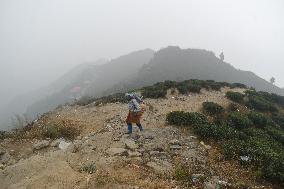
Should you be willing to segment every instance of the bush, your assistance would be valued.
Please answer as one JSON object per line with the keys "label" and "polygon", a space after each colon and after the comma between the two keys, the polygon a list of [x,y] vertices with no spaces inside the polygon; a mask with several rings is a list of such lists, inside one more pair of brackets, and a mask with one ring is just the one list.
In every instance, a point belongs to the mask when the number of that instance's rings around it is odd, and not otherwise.
{"label": "bush", "polygon": [[230,125],[238,129],[242,129],[250,127],[252,124],[252,122],[250,120],[247,116],[247,115],[237,112],[231,112],[228,117],[228,121]]}
{"label": "bush", "polygon": [[249,108],[264,112],[278,112],[278,110],[276,106],[264,96],[261,92],[251,91],[246,91],[246,93],[248,96],[248,102],[246,104]]}
{"label": "bush", "polygon": [[243,101],[244,95],[240,93],[236,92],[229,91],[226,93],[226,97],[231,100],[238,103],[242,103]]}
{"label": "bush", "polygon": [[236,88],[241,88],[245,89],[248,87],[246,85],[239,83],[234,83],[230,84],[230,87],[231,89]]}
{"label": "bush", "polygon": [[70,126],[66,126],[60,123],[50,123],[46,125],[43,131],[43,136],[49,138],[54,139],[63,137],[64,138],[68,139],[73,140],[80,134],[80,130],[74,127]]}
{"label": "bush", "polygon": [[220,85],[222,84],[215,83],[213,84],[211,84],[210,87],[211,89],[216,91],[220,91],[222,86]]}
{"label": "bush", "polygon": [[203,108],[204,112],[212,116],[214,115],[218,115],[224,112],[224,108],[216,103],[212,102],[203,102]]}
{"label": "bush", "polygon": [[250,112],[248,115],[248,117],[253,123],[257,128],[263,128],[267,125],[268,121],[268,120],[263,114],[255,112]]}
{"label": "bush", "polygon": [[272,120],[276,123],[283,129],[284,129],[284,116],[282,114],[278,113],[274,113],[273,115],[272,113]]}
{"label": "bush", "polygon": [[194,134],[195,133],[200,136],[207,139],[212,139],[220,141],[223,140],[234,138],[239,138],[239,132],[230,127],[226,124],[210,124],[206,123],[208,124],[198,124],[193,125],[194,130]]}
{"label": "bush", "polygon": [[179,111],[175,111],[173,112],[169,112],[171,113],[167,114],[167,118],[166,119],[169,124],[171,124],[181,126],[189,126],[195,124],[204,124],[208,122],[207,117],[202,114],[195,112],[187,112]]}
{"label": "bush", "polygon": [[85,172],[91,174],[95,173],[96,171],[96,167],[94,163],[89,163],[91,164],[87,164],[83,165],[80,169],[80,172]]}
{"label": "bush", "polygon": [[167,90],[165,88],[161,87],[152,86],[150,87],[144,87],[142,90],[142,96],[146,98],[155,98],[153,99],[160,98],[164,98],[166,96],[167,92]]}
{"label": "bush", "polygon": [[176,181],[184,182],[188,182],[191,181],[190,173],[188,168],[186,166],[182,166],[180,165],[176,167],[174,171],[174,175],[173,176]]}
{"label": "bush", "polygon": [[249,99],[248,106],[252,108],[263,112],[268,111],[272,112],[276,112],[278,111],[276,107],[274,106],[276,105],[274,105],[268,101],[260,97],[256,96],[252,97],[249,97]]}

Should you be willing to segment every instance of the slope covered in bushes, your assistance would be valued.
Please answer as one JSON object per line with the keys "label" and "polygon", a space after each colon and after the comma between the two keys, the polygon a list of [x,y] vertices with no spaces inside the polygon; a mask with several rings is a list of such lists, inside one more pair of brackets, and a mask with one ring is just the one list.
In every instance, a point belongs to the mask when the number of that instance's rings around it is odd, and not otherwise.
{"label": "slope covered in bushes", "polygon": [[207,102],[203,103],[203,111],[205,115],[194,112],[189,113],[180,111],[176,112],[172,112],[167,115],[167,123],[175,125],[190,128],[198,135],[205,140],[216,141],[223,154],[223,158],[227,160],[234,159],[239,160],[241,165],[249,166],[252,167],[259,176],[275,183],[284,183],[284,135],[283,122],[284,118],[282,104],[283,97],[273,94],[251,91],[247,91],[245,95],[236,93],[228,92],[226,96],[233,101],[241,103],[239,107],[247,105],[249,109],[245,111],[241,111],[237,107],[234,109],[231,108],[223,112],[223,108],[217,104],[212,102]]}

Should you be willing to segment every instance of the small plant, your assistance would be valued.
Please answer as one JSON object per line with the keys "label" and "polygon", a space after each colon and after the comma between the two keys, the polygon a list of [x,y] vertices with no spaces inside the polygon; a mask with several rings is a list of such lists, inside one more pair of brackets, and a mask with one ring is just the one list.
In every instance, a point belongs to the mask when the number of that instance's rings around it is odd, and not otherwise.
{"label": "small plant", "polygon": [[189,169],[185,166],[180,165],[176,167],[174,173],[174,175],[173,176],[176,181],[184,182],[188,182],[192,181],[189,179],[191,178],[190,176]]}
{"label": "small plant", "polygon": [[83,165],[80,169],[80,172],[85,172],[91,174],[95,173],[96,171],[96,167],[94,163],[91,163]]}
{"label": "small plant", "polygon": [[50,123],[45,126],[43,130],[43,136],[49,138],[54,139],[63,137],[64,138],[68,139],[73,140],[80,134],[80,130],[72,126],[63,125],[65,124],[62,122],[53,122],[55,123]]}
{"label": "small plant", "polygon": [[267,125],[268,121],[268,120],[263,114],[255,112],[251,112],[248,114],[248,118],[252,121],[255,126],[259,128],[263,128]]}
{"label": "small plant", "polygon": [[212,102],[203,102],[203,108],[204,112],[212,116],[217,115],[219,115],[224,112],[224,108],[216,103]]}
{"label": "small plant", "polygon": [[252,124],[252,122],[250,120],[247,116],[247,115],[237,112],[231,112],[228,117],[228,121],[230,125],[238,129],[242,129],[250,127]]}
{"label": "small plant", "polygon": [[208,122],[207,117],[202,114],[195,112],[187,112],[179,111],[175,111],[173,112],[169,112],[171,113],[167,114],[167,118],[166,119],[169,124],[171,124],[181,126],[190,126],[196,124],[204,124]]}
{"label": "small plant", "polygon": [[242,103],[243,101],[244,95],[240,93],[236,92],[229,91],[226,93],[226,97],[231,100],[238,103]]}

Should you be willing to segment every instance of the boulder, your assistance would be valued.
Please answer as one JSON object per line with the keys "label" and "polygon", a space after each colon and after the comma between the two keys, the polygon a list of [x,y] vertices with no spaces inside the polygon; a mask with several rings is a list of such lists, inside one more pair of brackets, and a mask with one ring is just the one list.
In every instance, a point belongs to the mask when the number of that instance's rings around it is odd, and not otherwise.
{"label": "boulder", "polygon": [[36,150],[40,150],[49,146],[50,142],[48,140],[44,140],[39,142],[38,142],[33,145],[33,149]]}
{"label": "boulder", "polygon": [[127,150],[123,148],[109,148],[107,151],[108,155],[113,156],[118,156],[127,155]]}
{"label": "boulder", "polygon": [[171,145],[170,148],[172,150],[181,150],[183,148],[179,145]]}
{"label": "boulder", "polygon": [[169,162],[165,161],[158,161],[160,162],[155,161],[151,161],[146,164],[146,165],[154,170],[154,172],[158,173],[159,174],[167,174],[171,173],[172,169],[172,165]]}
{"label": "boulder", "polygon": [[63,139],[61,142],[60,140],[59,146],[58,144],[59,149],[64,150],[66,150],[71,143],[72,142],[65,142]]}
{"label": "boulder", "polygon": [[59,143],[64,139],[57,139],[53,141],[52,141],[50,145],[52,147],[58,147],[59,145]]}
{"label": "boulder", "polygon": [[138,146],[135,142],[135,141],[129,139],[125,139],[127,140],[124,140],[125,147],[128,149],[134,150],[138,148]]}
{"label": "boulder", "polygon": [[175,139],[172,140],[168,143],[172,145],[177,145],[181,146],[181,144],[179,140]]}
{"label": "boulder", "polygon": [[1,156],[0,154],[0,164],[6,164],[10,161],[11,157],[11,155],[7,152],[6,151],[3,155],[3,152]]}
{"label": "boulder", "polygon": [[127,154],[128,152],[128,157],[140,157],[143,155],[139,152],[134,152],[128,151]]}

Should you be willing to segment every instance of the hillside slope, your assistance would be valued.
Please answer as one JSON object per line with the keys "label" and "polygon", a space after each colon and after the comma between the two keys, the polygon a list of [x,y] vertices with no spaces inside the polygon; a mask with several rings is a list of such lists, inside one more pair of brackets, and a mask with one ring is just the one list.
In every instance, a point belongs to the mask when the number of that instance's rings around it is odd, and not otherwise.
{"label": "hillside slope", "polygon": [[[224,97],[227,91],[243,92],[245,89],[234,89],[224,88],[220,91],[210,91],[202,89],[200,94],[190,93],[190,95],[171,94],[169,90],[167,98],[153,99],[146,99],[147,108],[142,120],[142,124],[146,130],[140,134],[135,127],[134,135],[129,136],[124,134],[126,130],[124,121],[127,114],[127,105],[120,103],[112,103],[96,106],[92,104],[85,106],[64,106],[46,114],[35,123],[34,127],[39,128],[48,123],[64,122],[80,129],[81,134],[72,142],[65,148],[58,146],[59,141],[44,138],[39,141],[33,138],[21,140],[5,139],[1,141],[1,161],[6,153],[11,155],[1,167],[0,174],[0,182],[3,189],[22,188],[94,188],[122,188],[126,189],[141,188],[195,188],[215,188],[218,184],[225,185],[259,187],[272,188],[269,184],[257,182],[255,175],[247,169],[239,167],[237,163],[219,162],[217,159],[215,146],[206,145],[189,130],[180,129],[166,124],[166,115],[172,111],[187,111],[192,112],[201,111],[202,103],[206,101],[217,102],[225,108],[229,107],[230,101]],[[184,186],[179,180],[186,176],[195,186]],[[185,174],[179,166],[186,163],[190,169],[190,175]]]}

